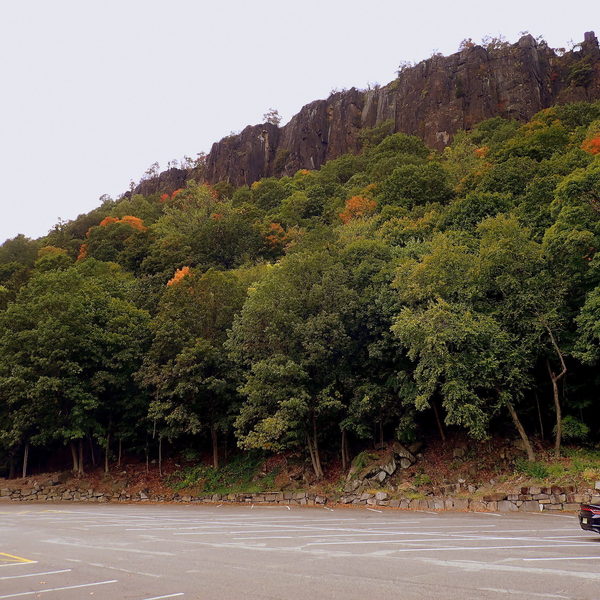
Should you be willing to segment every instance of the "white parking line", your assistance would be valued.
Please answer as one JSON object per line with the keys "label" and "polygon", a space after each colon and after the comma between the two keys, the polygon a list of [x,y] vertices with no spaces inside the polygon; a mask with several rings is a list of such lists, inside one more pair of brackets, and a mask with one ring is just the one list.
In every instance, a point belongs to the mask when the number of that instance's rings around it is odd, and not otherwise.
{"label": "white parking line", "polygon": [[569,561],[576,560],[600,560],[600,555],[595,556],[573,557],[556,557],[534,558],[523,558],[520,560],[527,561],[546,561],[565,560]]}
{"label": "white parking line", "polygon": [[129,570],[124,568],[116,567],[100,563],[87,563],[91,566],[102,568],[115,570],[126,573],[151,577],[160,578],[161,576],[157,574],[148,573],[139,571]]}
{"label": "white parking line", "polygon": [[117,583],[119,580],[106,580],[108,581],[96,582],[92,583],[61,587],[32,591],[27,592],[23,592],[5,595],[0,596],[0,599],[28,596],[29,595],[34,595],[58,591],[62,591],[103,585]]}
{"label": "white parking line", "polygon": [[[419,552],[434,551],[438,552],[445,551],[481,551],[513,549],[546,548],[551,548],[580,547],[583,545],[588,546],[588,544],[578,543],[573,544],[554,544],[550,546],[548,544],[526,545],[488,546],[443,546],[412,548],[398,548],[395,552]],[[370,540],[366,541],[321,542],[314,542],[306,544],[302,547],[314,546],[333,545],[355,545],[378,544],[397,544],[402,545],[413,544],[421,540],[407,540],[403,541],[395,540]],[[422,540],[424,542],[429,540]]]}
{"label": "white parking line", "polygon": [[113,552],[115,551],[158,556],[175,556],[175,554],[170,552],[148,551],[130,548],[114,547],[108,547],[96,545],[90,545],[73,542],[68,542],[60,540],[40,540],[41,543],[45,543],[86,548],[97,550],[107,550]]}
{"label": "white parking line", "polygon": [[30,577],[47,575],[63,573],[70,572],[72,569],[63,569],[65,570],[49,571],[50,572],[31,573],[20,575],[6,576],[0,577],[0,580],[6,580],[13,579]]}
{"label": "white parking line", "polygon": [[547,600],[551,598],[571,600],[571,596],[566,596],[558,594],[538,593],[522,590],[491,588],[487,587],[485,588],[479,588],[480,591],[488,591],[502,594],[507,595],[518,595],[530,597],[538,597]]}
{"label": "white parking line", "polygon": [[158,600],[175,597],[182,596],[185,594],[183,593],[175,593],[173,594],[160,596],[156,597],[142,599],[145,600]]}

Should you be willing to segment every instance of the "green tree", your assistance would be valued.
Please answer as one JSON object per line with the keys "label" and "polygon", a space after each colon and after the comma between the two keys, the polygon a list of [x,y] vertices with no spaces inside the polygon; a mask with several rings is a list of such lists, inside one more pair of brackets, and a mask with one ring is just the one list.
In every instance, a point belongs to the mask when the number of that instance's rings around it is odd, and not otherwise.
{"label": "green tree", "polygon": [[236,388],[238,378],[234,367],[222,346],[235,313],[241,308],[245,295],[245,287],[234,274],[210,270],[203,274],[191,273],[178,280],[174,279],[167,288],[160,302],[158,313],[153,322],[153,342],[137,377],[149,391],[153,399],[150,405],[149,417],[158,424],[159,435],[173,439],[185,434],[196,435],[207,429],[211,437],[214,468],[219,466],[218,435],[229,431],[231,411],[237,399]]}
{"label": "green tree", "polygon": [[0,316],[0,393],[9,408],[10,420],[2,435],[14,447],[19,444],[43,444],[55,439],[71,445],[74,471],[81,473],[83,469],[83,439],[100,431],[103,425],[100,420],[101,404],[110,402],[120,393],[123,380],[129,378],[143,350],[147,330],[148,314],[134,307],[127,299],[127,289],[132,283],[120,270],[88,260],[86,265],[80,265],[63,270],[37,273],[20,292],[17,299]]}
{"label": "green tree", "polygon": [[245,398],[236,425],[240,446],[247,448],[271,448],[302,447],[307,448],[316,478],[323,476],[320,442],[322,429],[343,410],[339,382],[347,370],[349,349],[351,344],[346,324],[356,296],[348,285],[348,274],[328,251],[297,252],[284,259],[260,282],[249,296],[240,315],[235,319],[228,345],[234,358],[247,368],[246,381],[241,390]]}

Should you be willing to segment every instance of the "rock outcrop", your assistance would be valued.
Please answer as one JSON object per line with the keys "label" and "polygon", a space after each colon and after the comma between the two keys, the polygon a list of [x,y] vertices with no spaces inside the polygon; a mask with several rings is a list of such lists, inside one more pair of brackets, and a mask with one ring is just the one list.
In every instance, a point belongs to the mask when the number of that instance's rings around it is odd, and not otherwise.
{"label": "rock outcrop", "polygon": [[[468,44],[460,51],[447,57],[436,55],[400,72],[397,78],[386,86],[365,91],[354,89],[335,93],[325,100],[318,100],[305,106],[283,128],[269,123],[247,127],[239,134],[229,136],[214,144],[207,157],[205,175],[208,182],[227,181],[234,185],[249,185],[261,177],[290,175],[302,168],[317,169],[326,161],[360,149],[360,130],[389,122],[394,131],[420,136],[429,146],[440,149],[447,145],[458,130],[471,128],[482,120],[497,116],[524,121],[553,104],[600,99],[600,50],[595,33],[587,32],[583,42],[568,52],[556,51],[527,34],[514,44],[498,44],[488,47]],[[155,187],[165,190],[164,180]]]}

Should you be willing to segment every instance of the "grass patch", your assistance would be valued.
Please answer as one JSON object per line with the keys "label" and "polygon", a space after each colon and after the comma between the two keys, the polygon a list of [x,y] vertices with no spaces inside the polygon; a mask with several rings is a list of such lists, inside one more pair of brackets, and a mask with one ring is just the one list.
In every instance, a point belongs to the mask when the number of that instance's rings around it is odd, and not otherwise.
{"label": "grass patch", "polygon": [[545,479],[550,475],[547,467],[544,463],[536,461],[532,462],[522,458],[518,458],[515,462],[515,471],[534,479]]}
{"label": "grass patch", "polygon": [[550,458],[544,461],[529,462],[522,458],[515,460],[515,472],[537,480],[543,480],[548,483],[557,484],[591,484],[596,481],[600,480],[600,450],[586,448],[562,447],[563,458],[558,459]]}
{"label": "grass patch", "polygon": [[225,494],[230,493],[257,493],[275,490],[275,479],[279,472],[277,468],[266,474],[260,474],[260,468],[263,462],[262,456],[240,455],[227,464],[218,469],[205,465],[198,465],[187,467],[175,472],[169,477],[168,484],[176,491],[193,489],[197,493]]}

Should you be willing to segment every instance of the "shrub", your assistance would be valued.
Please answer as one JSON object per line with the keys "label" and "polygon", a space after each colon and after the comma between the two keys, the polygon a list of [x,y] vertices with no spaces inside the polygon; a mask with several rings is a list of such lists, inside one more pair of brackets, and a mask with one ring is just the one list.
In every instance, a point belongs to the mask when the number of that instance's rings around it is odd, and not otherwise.
{"label": "shrub", "polygon": [[589,434],[590,429],[587,425],[571,415],[568,415],[562,419],[562,436],[564,440],[571,441],[576,441],[585,440]]}
{"label": "shrub", "polygon": [[530,462],[523,458],[518,458],[515,462],[515,471],[519,473],[535,479],[544,479],[549,476],[549,472],[547,466],[539,462]]}

